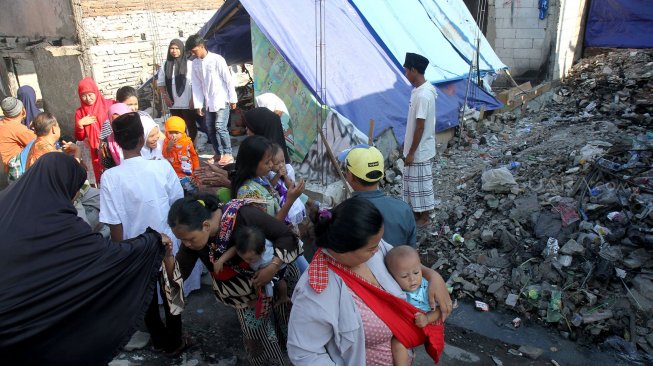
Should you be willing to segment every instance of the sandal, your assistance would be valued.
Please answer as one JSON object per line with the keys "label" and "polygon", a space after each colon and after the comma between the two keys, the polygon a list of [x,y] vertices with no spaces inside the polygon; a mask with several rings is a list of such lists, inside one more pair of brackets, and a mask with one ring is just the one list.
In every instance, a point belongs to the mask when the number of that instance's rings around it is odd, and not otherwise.
{"label": "sandal", "polygon": [[187,349],[193,345],[192,339],[191,337],[186,335],[182,337],[181,344],[174,350],[170,352],[164,352],[164,356],[171,358],[176,358],[177,357]]}

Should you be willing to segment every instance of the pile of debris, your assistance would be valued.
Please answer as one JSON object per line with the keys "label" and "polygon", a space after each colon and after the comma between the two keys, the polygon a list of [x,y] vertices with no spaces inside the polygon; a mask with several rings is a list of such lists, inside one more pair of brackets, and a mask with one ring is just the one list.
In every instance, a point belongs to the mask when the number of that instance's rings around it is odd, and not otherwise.
{"label": "pile of debris", "polygon": [[[489,309],[500,307],[511,309],[526,321],[541,321],[556,326],[563,336],[585,343],[603,343],[618,348],[631,361],[645,362],[653,352],[653,289],[653,133],[650,129],[653,112],[652,90],[653,52],[623,51],[583,60],[573,68],[567,81],[559,88],[530,103],[525,116],[509,113],[493,115],[488,119],[466,124],[463,135],[434,164],[437,194],[442,201],[435,214],[435,228],[420,234],[420,247],[426,260],[447,278],[456,298],[469,298],[489,305]],[[384,189],[391,194],[399,192],[395,178],[386,182]],[[392,169],[399,173],[400,159]]]}

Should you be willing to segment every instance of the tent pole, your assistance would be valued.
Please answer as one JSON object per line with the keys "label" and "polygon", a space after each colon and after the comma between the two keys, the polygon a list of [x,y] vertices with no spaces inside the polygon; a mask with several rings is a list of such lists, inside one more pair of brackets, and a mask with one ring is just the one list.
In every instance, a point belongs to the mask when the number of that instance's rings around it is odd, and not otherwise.
{"label": "tent pole", "polygon": [[203,38],[206,39],[220,30],[226,23],[230,21],[233,16],[241,9],[242,5],[240,3],[229,13],[214,27],[208,32],[207,33]]}
{"label": "tent pole", "polygon": [[342,169],[340,169],[340,165],[333,152],[326,138],[326,136],[322,128],[320,128],[319,133],[326,149],[327,155],[329,159],[333,165],[339,177],[344,184],[345,189],[347,194],[346,195],[347,199],[351,196],[351,192],[349,187],[343,174]]}

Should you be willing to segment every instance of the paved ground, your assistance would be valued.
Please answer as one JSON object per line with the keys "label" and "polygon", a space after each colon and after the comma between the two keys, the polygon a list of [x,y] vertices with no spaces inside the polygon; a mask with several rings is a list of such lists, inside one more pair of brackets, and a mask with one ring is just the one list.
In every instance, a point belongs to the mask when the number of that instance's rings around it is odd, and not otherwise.
{"label": "paved ground", "polygon": [[[550,360],[555,359],[562,365],[587,365],[596,364],[591,358],[607,361],[598,363],[614,365],[619,364],[614,360],[608,361],[607,356],[599,354],[593,350],[579,349],[574,343],[563,340],[548,330],[536,326],[511,329],[506,325],[513,316],[509,314],[479,313],[473,311],[471,305],[461,304],[448,321],[445,333],[447,345],[439,365],[495,365],[494,357],[505,365],[552,365]],[[169,365],[188,366],[248,366],[238,323],[233,310],[218,303],[213,296],[211,288],[207,283],[208,278],[204,275],[202,288],[190,294],[184,314],[184,331],[193,336],[195,344],[175,360],[145,349],[129,352],[121,352],[110,366],[150,365],[159,366]],[[537,361],[520,356],[510,354],[509,350],[515,350],[522,344],[535,343],[546,351]],[[434,365],[421,346],[417,353],[415,366]],[[492,337],[510,338],[510,334],[515,338],[507,342]],[[501,334],[507,332],[508,336]]]}

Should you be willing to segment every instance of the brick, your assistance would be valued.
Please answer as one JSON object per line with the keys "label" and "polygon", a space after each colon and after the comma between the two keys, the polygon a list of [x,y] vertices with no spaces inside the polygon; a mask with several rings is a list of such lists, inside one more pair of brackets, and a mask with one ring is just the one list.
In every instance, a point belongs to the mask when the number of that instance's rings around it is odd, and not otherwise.
{"label": "brick", "polygon": [[541,56],[541,51],[537,49],[534,49],[531,48],[527,49],[514,49],[514,57],[518,59],[527,59],[539,57]]}
{"label": "brick", "polygon": [[516,33],[516,29],[496,29],[496,37],[500,39],[506,39],[515,38]]}
{"label": "brick", "polygon": [[540,28],[543,29],[546,25],[546,21],[540,21],[537,15],[531,17],[526,17],[518,18],[514,19],[513,26],[514,28],[527,29],[536,29]]}
{"label": "brick", "polygon": [[534,7],[529,7],[531,8],[516,8],[512,10],[512,16],[516,19],[522,18],[526,18],[539,17],[539,11],[538,9]]}
{"label": "brick", "polygon": [[495,11],[495,15],[496,19],[509,19],[513,18],[513,16],[512,9],[508,8],[496,8]]}
{"label": "brick", "polygon": [[519,38],[544,39],[546,35],[546,31],[543,29],[518,29],[515,31],[519,34]]}
{"label": "brick", "polygon": [[542,66],[543,62],[541,59],[530,59],[530,67],[533,69],[538,69]]}
{"label": "brick", "polygon": [[513,0],[515,8],[537,8],[538,0]]}
{"label": "brick", "polygon": [[514,55],[514,51],[515,50],[503,48],[495,50],[496,54],[500,57],[505,57],[512,58]]}
{"label": "brick", "polygon": [[514,67],[516,68],[529,69],[530,67],[530,59],[526,58],[515,58],[514,61]]}
{"label": "brick", "polygon": [[545,40],[543,39],[533,39],[532,42],[533,43],[532,47],[537,49],[541,49],[544,45]]}
{"label": "brick", "polygon": [[[514,39],[510,39],[504,40],[504,47],[506,48],[525,49],[529,49],[533,47],[533,39],[529,38],[518,38]],[[519,36],[519,34],[516,35]]]}

